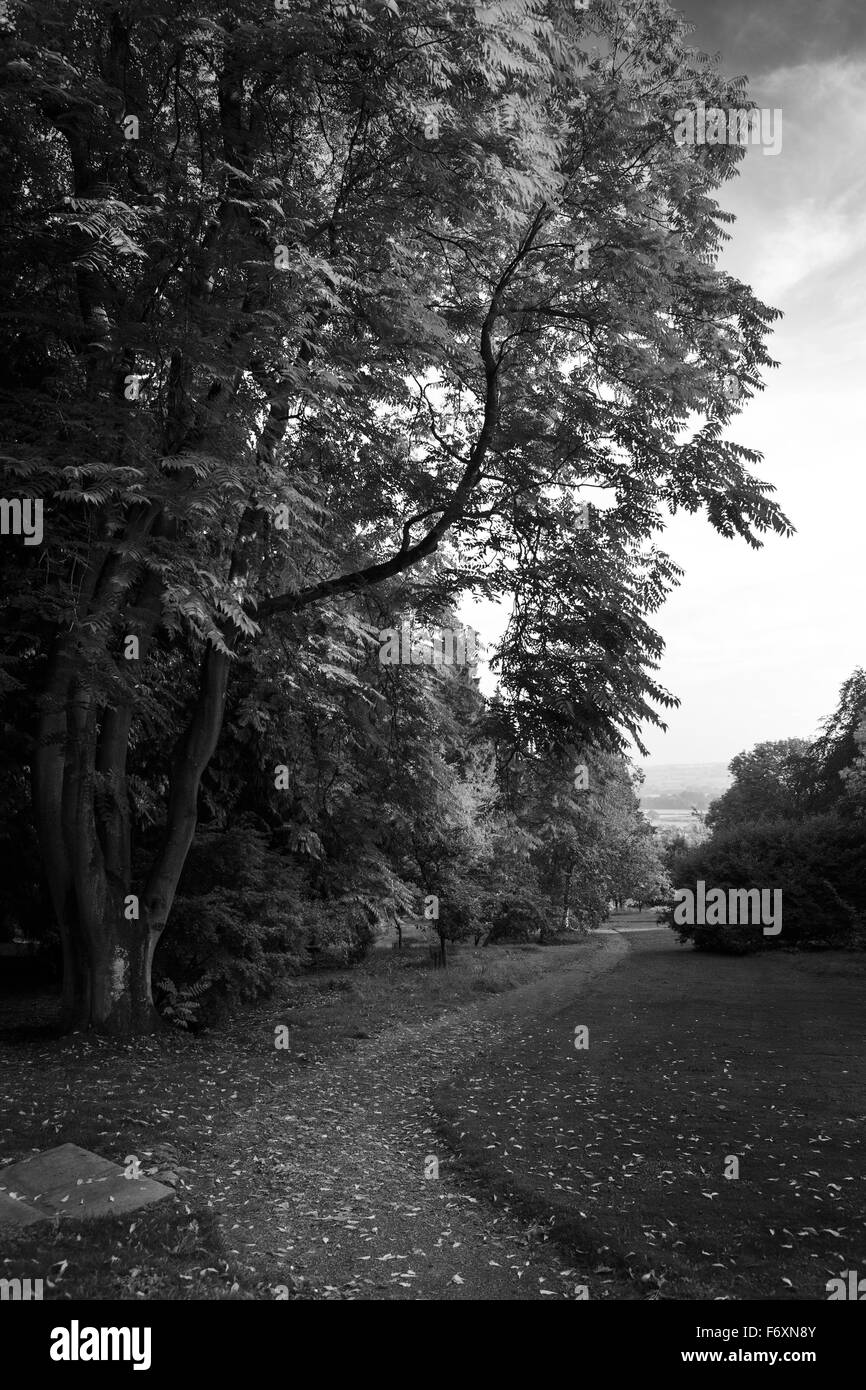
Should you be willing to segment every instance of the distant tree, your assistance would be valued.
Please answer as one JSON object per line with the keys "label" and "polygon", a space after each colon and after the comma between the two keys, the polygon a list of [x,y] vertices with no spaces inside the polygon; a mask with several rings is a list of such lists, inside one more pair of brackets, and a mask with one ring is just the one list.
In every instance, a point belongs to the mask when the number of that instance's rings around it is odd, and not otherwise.
{"label": "distant tree", "polygon": [[759,743],[750,751],[737,755],[728,766],[735,781],[720,797],[712,802],[706,816],[706,824],[711,830],[732,827],[745,820],[777,819],[781,816],[794,816],[803,808],[802,785],[803,760],[809,746],[804,739],[790,738],[783,740]]}
{"label": "distant tree", "polygon": [[866,717],[855,730],[854,737],[857,754],[850,766],[840,772],[848,797],[860,816],[866,815]]}
{"label": "distant tree", "polygon": [[667,882],[651,828],[642,815],[630,772],[621,756],[598,751],[580,754],[588,769],[588,788],[575,790],[572,759],[565,764],[553,755],[535,757],[524,767],[518,822],[528,834],[529,859],[539,891],[549,901],[548,917],[560,932],[576,924],[587,928],[599,925],[606,915],[610,897],[651,896]]}

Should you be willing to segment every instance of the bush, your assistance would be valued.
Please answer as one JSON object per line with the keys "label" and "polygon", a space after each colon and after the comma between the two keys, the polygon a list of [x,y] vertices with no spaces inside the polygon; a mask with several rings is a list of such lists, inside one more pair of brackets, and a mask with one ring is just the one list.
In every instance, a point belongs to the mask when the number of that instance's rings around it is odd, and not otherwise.
{"label": "bush", "polygon": [[540,906],[534,899],[526,897],[517,897],[502,901],[494,906],[491,925],[485,944],[492,944],[503,941],[529,941],[539,937],[545,922],[545,916]]}
{"label": "bush", "polygon": [[809,949],[866,947],[866,881],[862,872],[866,856],[866,837],[863,827],[832,811],[795,821],[782,820],[753,822],[717,832],[708,840],[678,858],[677,886],[694,889],[700,879],[710,888],[757,888],[782,890],[782,932],[776,937],[765,937],[759,927],[674,926],[672,909],[665,915],[682,942],[692,941],[698,949],[738,953],[782,946]]}
{"label": "bush", "polygon": [[169,924],[158,948],[154,968],[155,998],[164,1016],[181,1027],[220,1022],[234,1004],[267,995],[281,978],[312,968],[329,969],[355,964],[363,958],[374,936],[369,905],[362,897],[311,898],[308,868],[273,850],[267,832],[247,824],[225,832],[201,832],[191,849]]}
{"label": "bush", "polygon": [[330,901],[307,903],[304,907],[304,919],[315,950],[315,963],[317,968],[330,969],[356,964],[364,958],[375,936],[375,927],[369,909],[363,901],[354,897]]}
{"label": "bush", "polygon": [[[241,828],[221,833],[206,832],[196,837],[167,928],[157,949],[154,972],[158,1004],[179,1023],[192,1021],[186,1012],[177,1018],[177,1000],[195,1001],[195,1020],[209,1024],[221,1018],[232,1004],[265,995],[284,974],[297,973],[311,961],[305,947],[311,931],[303,896],[305,873],[268,849],[267,837],[257,830]],[[196,988],[206,981],[203,991]]]}

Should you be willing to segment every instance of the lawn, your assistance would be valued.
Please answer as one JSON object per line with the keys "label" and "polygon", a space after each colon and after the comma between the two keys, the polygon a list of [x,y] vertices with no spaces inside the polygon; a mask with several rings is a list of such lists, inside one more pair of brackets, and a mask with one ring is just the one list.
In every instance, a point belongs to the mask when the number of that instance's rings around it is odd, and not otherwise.
{"label": "lawn", "polygon": [[[436,1095],[443,1134],[489,1191],[507,1192],[577,1260],[589,1260],[594,1274],[590,1297],[622,1296],[622,1275],[657,1299],[825,1299],[825,1283],[847,1269],[866,1271],[866,1170],[864,1142],[866,1083],[866,959],[861,955],[776,953],[755,958],[715,957],[672,945],[672,936],[662,933],[630,938],[630,958],[566,1010],[515,1029],[501,1057],[451,1079]],[[574,1029],[589,1027],[589,1049],[576,1050]]]}

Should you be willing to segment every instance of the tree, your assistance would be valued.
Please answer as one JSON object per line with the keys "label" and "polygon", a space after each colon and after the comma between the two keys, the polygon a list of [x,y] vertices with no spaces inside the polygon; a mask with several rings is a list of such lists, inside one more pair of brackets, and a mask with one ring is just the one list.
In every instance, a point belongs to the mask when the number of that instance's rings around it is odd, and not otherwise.
{"label": "tree", "polygon": [[654,904],[668,898],[672,887],[659,844],[651,828],[638,812],[630,821],[625,838],[616,845],[613,869],[608,884],[610,897],[617,901],[632,899],[641,904]]}
{"label": "tree", "polygon": [[840,774],[847,792],[859,815],[866,815],[866,715],[853,734],[858,754],[848,768],[842,770]]}
{"label": "tree", "polygon": [[[472,667],[415,665],[384,668],[389,671],[388,718],[391,733],[386,776],[374,778],[370,794],[388,807],[389,831],[385,845],[403,881],[417,884],[426,929],[437,938],[439,964],[447,965],[447,944],[472,934],[478,922],[478,885],[489,850],[485,821],[492,810],[495,797],[490,750],[473,744],[473,734],[481,722],[483,706]],[[456,625],[453,613],[442,612],[443,625]]]}
{"label": "tree", "polygon": [[[31,741],[32,798],[42,862],[63,944],[68,1022],[123,1033],[154,1026],[150,970],[195,832],[203,776],[218,747],[231,677],[250,645],[306,644],[339,620],[340,605],[411,573],[418,598],[515,592],[514,619],[502,647],[503,720],[520,733],[617,745],[671,699],[652,679],[661,644],[646,622],[679,572],[648,540],[667,508],[703,509],[720,534],[748,539],[791,527],[749,468],[760,456],[722,437],[736,407],[721,383],[735,369],[746,397],[760,388],[772,311],[714,264],[726,220],[711,195],[744,152],[732,147],[681,147],[671,136],[677,102],[740,103],[743,93],[686,46],[684,25],[664,0],[598,5],[589,16],[550,0],[483,9],[459,0],[307,0],[284,13],[262,0],[219,6],[203,0],[94,0],[60,16],[48,0],[18,5],[3,37],[0,133],[12,212],[4,219],[0,357],[5,381],[2,440],[6,492],[44,506],[44,545],[35,549],[3,536],[3,629],[10,708]],[[132,798],[130,764],[156,719],[171,749]],[[137,792],[155,813],[158,841],[141,869]],[[601,489],[612,503],[582,527],[588,489]]]}
{"label": "tree", "polygon": [[835,807],[844,795],[852,809],[862,809],[862,799],[858,798],[858,789],[862,794],[862,765],[866,719],[866,670],[858,667],[842,686],[836,710],[825,720],[821,734],[808,748],[799,770],[798,791],[811,812]]}
{"label": "tree", "polygon": [[757,744],[751,751],[737,755],[728,766],[735,780],[721,797],[712,802],[706,816],[706,823],[711,829],[733,827],[745,820],[776,819],[781,816],[794,815],[802,802],[799,792],[802,777],[803,759],[809,745],[806,740],[794,738]]}
{"label": "tree", "polygon": [[[575,922],[585,928],[596,927],[606,918],[609,899],[638,895],[650,898],[663,893],[668,885],[652,831],[642,815],[630,770],[621,755],[597,751],[582,753],[587,768],[588,786],[575,787],[574,756],[564,762],[552,752],[521,760],[518,773],[516,828],[526,836],[526,865],[521,874],[524,895],[531,896],[533,888],[545,902],[543,920],[556,921],[560,931],[569,930]],[[547,933],[542,924],[541,940]]]}

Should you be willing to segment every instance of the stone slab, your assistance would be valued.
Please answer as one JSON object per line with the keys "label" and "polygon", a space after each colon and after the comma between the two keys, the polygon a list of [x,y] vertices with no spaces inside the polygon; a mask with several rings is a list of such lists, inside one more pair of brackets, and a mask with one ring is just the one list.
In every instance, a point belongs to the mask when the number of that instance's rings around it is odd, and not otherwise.
{"label": "stone slab", "polygon": [[88,1182],[109,1177],[120,1171],[117,1165],[98,1155],[71,1143],[67,1143],[51,1150],[31,1156],[0,1171],[0,1185],[20,1191],[31,1200],[42,1196],[51,1201],[55,1192],[59,1198],[67,1194],[79,1181]]}
{"label": "stone slab", "polygon": [[82,1219],[123,1214],[174,1196],[173,1189],[148,1177],[125,1178],[123,1167],[69,1142],[0,1170],[0,1189],[16,1192],[41,1216],[58,1216]]}
{"label": "stone slab", "polygon": [[46,1214],[39,1211],[21,1197],[13,1196],[8,1192],[0,1189],[0,1226],[15,1227],[25,1227],[34,1223],[47,1219]]}

